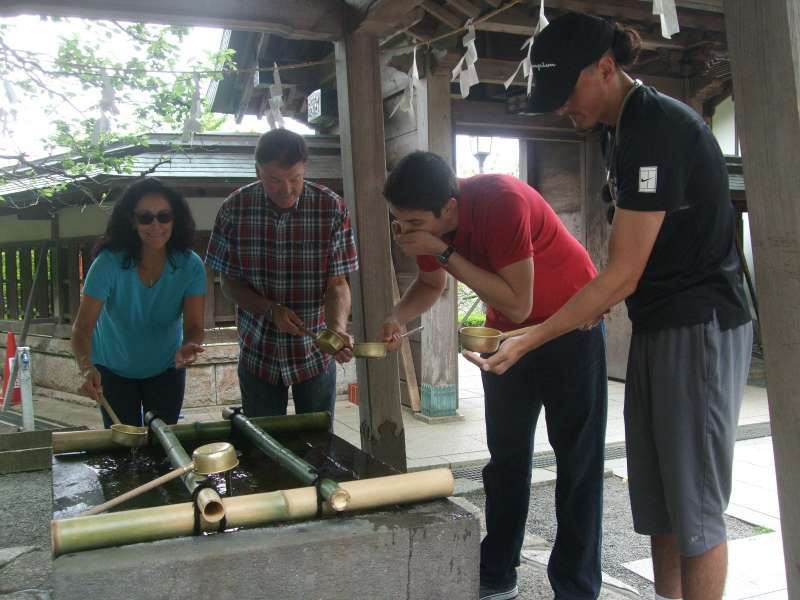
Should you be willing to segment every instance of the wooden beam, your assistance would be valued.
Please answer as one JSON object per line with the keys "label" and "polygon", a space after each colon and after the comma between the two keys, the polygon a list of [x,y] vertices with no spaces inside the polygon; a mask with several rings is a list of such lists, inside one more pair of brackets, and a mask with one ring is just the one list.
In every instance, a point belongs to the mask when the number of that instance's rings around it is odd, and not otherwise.
{"label": "wooden beam", "polygon": [[341,38],[343,30],[344,6],[336,0],[240,0],[230,1],[208,0],[174,0],[170,2],[159,0],[38,0],[0,0],[0,15],[37,14],[102,19],[117,19],[138,22],[164,23],[195,26],[204,26],[251,31],[264,31],[290,38],[332,41]]}
{"label": "wooden beam", "polygon": [[479,16],[481,12],[479,7],[469,0],[445,0],[446,4],[450,6],[466,16],[471,18],[475,18]]}
{"label": "wooden beam", "polygon": [[[652,2],[644,2],[640,0],[550,0],[548,4],[549,8],[575,11],[588,13],[630,21],[630,20],[656,24],[660,21],[659,15],[652,15]],[[723,15],[716,12],[700,12],[681,8],[679,1],[678,20],[682,28],[689,28],[713,31],[725,31],[725,25]]]}
{"label": "wooden beam", "polygon": [[[526,10],[515,6],[500,13],[491,19],[482,22],[476,25],[476,30],[512,34],[527,37],[531,36],[538,22],[538,14],[533,14]],[[684,50],[688,44],[684,41],[686,33],[681,31],[671,39],[667,39],[660,36],[652,36],[640,30],[642,41],[642,48],[647,49],[668,48]]]}
{"label": "wooden beam", "polygon": [[427,12],[452,29],[459,29],[466,20],[460,17],[445,7],[435,3],[433,0],[425,0],[422,5],[426,12]]}
{"label": "wooden beam", "polygon": [[[407,29],[421,20],[421,16],[412,23],[408,23],[419,14],[416,10],[423,0],[377,0],[370,5],[366,13],[359,17],[358,23],[355,27],[353,33],[360,34],[370,34],[382,37],[396,33],[399,29]],[[347,4],[359,12],[359,7],[354,5],[358,0],[345,0]]]}
{"label": "wooden beam", "polygon": [[497,128],[527,130],[534,132],[551,132],[562,133],[566,138],[574,139],[582,136],[574,130],[568,118],[555,116],[551,114],[539,115],[513,115],[507,113],[505,103],[472,101],[460,98],[452,100],[452,117],[456,133],[463,133],[466,128],[485,128],[490,129]]}
{"label": "wooden beam", "polygon": [[[433,306],[421,316],[421,323],[426,327],[421,333],[421,358],[422,414],[427,417],[455,416],[458,405],[458,339],[456,326],[457,314],[457,281],[448,273],[446,288]],[[419,93],[418,114],[418,133],[419,147],[435,153],[442,157],[455,169],[454,135],[452,121],[452,108],[448,76],[430,75],[423,80]],[[448,411],[447,415],[438,413]]]}
{"label": "wooden beam", "polygon": [[797,141],[800,137],[800,63],[800,5],[794,0],[752,2],[748,0],[725,0],[728,45],[730,50],[737,125],[740,133],[760,308],[760,325],[765,351],[768,397],[777,482],[785,563],[789,598],[800,598],[800,437],[800,403],[797,399],[800,380],[797,357],[800,353],[800,304],[796,300],[800,285],[800,211],[796,193],[800,186],[800,156],[797,152]]}
{"label": "wooden beam", "polygon": [[[351,277],[353,294],[354,336],[361,340],[374,339],[393,304],[388,206],[381,198],[386,169],[382,100],[380,81],[380,56],[378,40],[375,36],[351,34],[335,44],[343,187],[357,235],[360,270]],[[358,361],[357,372],[361,398],[359,403],[361,440],[363,450],[402,471],[406,469],[405,440],[400,399],[397,353],[378,361]]]}
{"label": "wooden beam", "polygon": [[[404,337],[401,343],[400,354],[400,373],[401,379],[404,379],[406,384],[406,392],[409,402],[408,406],[415,412],[419,412],[421,408],[420,391],[412,354],[409,337]],[[396,305],[401,298],[397,277],[392,264],[393,303]]]}
{"label": "wooden beam", "polygon": [[419,23],[427,15],[422,7],[417,7],[405,14],[397,20],[392,22],[392,26],[389,33],[383,33],[381,43],[382,49],[385,48],[387,43],[390,43],[393,38],[405,32]]}

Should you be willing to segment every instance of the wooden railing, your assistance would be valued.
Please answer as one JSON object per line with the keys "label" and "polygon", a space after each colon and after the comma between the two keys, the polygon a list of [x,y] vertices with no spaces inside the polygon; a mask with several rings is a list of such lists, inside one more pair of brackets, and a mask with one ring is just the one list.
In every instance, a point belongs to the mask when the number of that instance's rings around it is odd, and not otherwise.
{"label": "wooden railing", "polygon": [[[63,239],[49,242],[46,253],[46,262],[32,304],[31,331],[61,337],[68,335],[70,325],[77,314],[84,278],[91,263],[91,251],[96,241],[95,237]],[[24,310],[33,282],[36,265],[40,257],[41,242],[24,242],[0,245],[0,331],[15,331],[24,318]],[[205,326],[209,328],[233,325],[235,317],[235,307],[221,292],[219,276],[206,267],[207,286]],[[196,237],[195,250],[201,257],[205,256],[210,232],[199,232]]]}

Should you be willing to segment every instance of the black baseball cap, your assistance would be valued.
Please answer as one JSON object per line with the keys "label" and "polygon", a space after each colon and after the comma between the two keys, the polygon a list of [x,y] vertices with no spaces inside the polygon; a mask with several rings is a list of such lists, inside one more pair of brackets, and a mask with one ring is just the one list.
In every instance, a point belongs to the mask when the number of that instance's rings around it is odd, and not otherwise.
{"label": "black baseball cap", "polygon": [[582,70],[599,59],[613,45],[615,28],[609,21],[592,15],[571,12],[555,19],[536,36],[532,50],[531,59],[533,68],[534,86],[528,105],[530,112],[537,113],[553,112],[565,104],[572,92]]}

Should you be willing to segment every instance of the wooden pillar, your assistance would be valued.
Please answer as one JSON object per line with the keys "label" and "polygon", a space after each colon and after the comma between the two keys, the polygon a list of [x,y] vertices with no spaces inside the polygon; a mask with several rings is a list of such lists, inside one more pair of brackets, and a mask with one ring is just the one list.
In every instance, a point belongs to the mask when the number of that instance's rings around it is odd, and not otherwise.
{"label": "wooden pillar", "polygon": [[736,117],[740,132],[765,355],[771,421],[789,598],[800,598],[800,481],[800,398],[800,371],[797,358],[800,353],[800,220],[800,155],[796,152],[800,133],[800,63],[800,4],[795,0],[725,0],[725,11],[728,45],[731,53]]}
{"label": "wooden pillar", "polygon": [[62,277],[63,279],[62,258],[62,252],[60,236],[59,212],[55,212],[51,217],[51,238],[52,242],[51,255],[51,280],[53,317],[56,324],[64,323],[64,299]]}
{"label": "wooden pillar", "polygon": [[[421,371],[420,376],[421,398],[421,412],[423,417],[431,418],[455,416],[458,405],[458,344],[456,324],[457,318],[457,281],[448,274],[446,289],[433,307],[421,317],[421,324],[425,327],[421,336]],[[449,80],[447,76],[435,75],[428,68],[428,75],[421,81],[417,104],[419,147],[440,155],[455,169],[454,144]]]}
{"label": "wooden pillar", "polygon": [[[386,169],[382,98],[380,79],[380,50],[377,37],[361,34],[349,34],[335,45],[337,88],[344,193],[355,228],[361,270],[351,278],[353,297],[354,335],[357,340],[372,340],[377,336],[383,320],[393,305],[393,295],[388,208],[382,196]],[[401,470],[406,468],[405,442],[400,400],[398,360],[395,352],[383,360],[358,360],[357,371],[359,385],[362,450]]]}

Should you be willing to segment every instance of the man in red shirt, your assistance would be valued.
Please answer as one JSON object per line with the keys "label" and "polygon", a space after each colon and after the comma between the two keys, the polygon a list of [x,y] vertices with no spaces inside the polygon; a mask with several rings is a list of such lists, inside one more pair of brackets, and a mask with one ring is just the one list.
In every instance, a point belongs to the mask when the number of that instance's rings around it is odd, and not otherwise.
{"label": "man in red shirt", "polygon": [[[525,529],[530,493],[534,430],[541,408],[545,406],[548,437],[557,457],[556,513],[559,529],[547,571],[556,597],[597,598],[601,583],[600,565],[603,459],[607,403],[607,384],[604,327],[577,330],[531,352],[501,376],[483,371],[487,441],[491,457],[483,472],[486,501],[487,534],[481,545],[481,599],[499,600],[517,597],[517,571]],[[457,181],[449,165],[439,155],[417,151],[402,159],[388,177],[384,190],[394,221],[395,240],[405,254],[416,257],[420,271],[417,278],[385,320],[381,336],[396,350],[401,327],[434,305],[446,285],[446,271],[472,288],[488,306],[486,326],[507,330],[545,321],[597,274],[587,252],[567,230],[539,192],[512,176],[488,174]]]}

